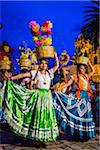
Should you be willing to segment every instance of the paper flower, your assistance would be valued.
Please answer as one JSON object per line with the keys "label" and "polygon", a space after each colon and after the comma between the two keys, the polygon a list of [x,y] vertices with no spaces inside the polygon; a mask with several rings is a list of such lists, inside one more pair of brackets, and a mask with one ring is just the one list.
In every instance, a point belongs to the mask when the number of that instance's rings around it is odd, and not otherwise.
{"label": "paper flower", "polygon": [[12,62],[13,59],[10,55],[9,60]]}
{"label": "paper flower", "polygon": [[45,39],[49,37],[46,35],[42,35],[42,39]]}
{"label": "paper flower", "polygon": [[49,45],[52,43],[51,39],[50,38],[46,38],[45,41],[46,44]]}
{"label": "paper flower", "polygon": [[38,40],[36,40],[35,43],[37,46],[41,46],[42,44],[42,42]]}
{"label": "paper flower", "polygon": [[0,52],[0,60],[3,60],[4,58],[5,55],[6,57],[6,53],[4,52]]}
{"label": "paper flower", "polygon": [[4,56],[4,59],[2,60],[9,60],[9,57],[8,56]]}
{"label": "paper flower", "polygon": [[85,38],[81,33],[81,36],[80,34],[75,42],[75,47],[78,52],[78,55],[84,55],[89,54],[90,51],[93,50],[93,45],[90,40],[85,39]]}
{"label": "paper flower", "polygon": [[35,36],[33,38],[34,41],[38,40],[38,38],[39,37]]}
{"label": "paper flower", "polygon": [[35,25],[37,26],[33,26],[32,29],[33,32],[38,32],[39,30],[39,25]]}
{"label": "paper flower", "polygon": [[31,21],[29,24],[30,28],[32,26],[36,26],[37,22],[36,24],[36,21]]}
{"label": "paper flower", "polygon": [[4,46],[4,50],[5,52],[9,52],[9,46]]}
{"label": "paper flower", "polygon": [[[1,64],[6,63],[8,66],[9,64],[9,69],[10,67],[10,65],[12,61],[11,56],[10,57],[11,53],[9,52],[13,52],[14,49],[10,47],[7,41],[3,41],[3,42],[0,46],[0,62],[1,62],[3,63]],[[6,67],[5,65],[5,70],[6,69],[8,69]],[[3,69],[4,69],[3,67],[2,69],[2,65],[1,66],[2,70]],[[2,62],[2,61],[3,61],[4,62]]]}
{"label": "paper flower", "polygon": [[38,38],[38,40],[42,41],[40,40],[42,40],[42,36],[39,35]]}
{"label": "paper flower", "polygon": [[37,31],[34,35],[38,36],[42,34],[38,31],[38,33]]}
{"label": "paper flower", "polygon": [[51,37],[52,33],[51,31],[52,25],[53,24],[49,21],[47,21],[43,22],[40,32],[39,30],[40,28],[39,23],[38,25],[36,21],[31,21],[29,24],[30,29],[31,27],[31,31],[33,39],[33,40],[36,46],[42,46],[51,45],[52,43],[52,35]]}
{"label": "paper flower", "polygon": [[39,24],[36,23],[36,21],[31,21],[29,24],[29,26],[33,32],[36,32],[34,33],[38,32],[40,27]]}
{"label": "paper flower", "polygon": [[49,27],[52,28],[52,26],[53,26],[51,22],[49,20]]}
{"label": "paper flower", "polygon": [[28,58],[28,54],[26,54],[22,52],[21,55],[21,59],[27,59]]}
{"label": "paper flower", "polygon": [[46,33],[47,31],[48,34],[52,34],[51,30],[52,26],[52,23],[49,21],[47,21],[43,23],[41,29],[42,33]]}
{"label": "paper flower", "polygon": [[86,50],[87,49],[82,48],[81,51],[82,54],[84,54]]}

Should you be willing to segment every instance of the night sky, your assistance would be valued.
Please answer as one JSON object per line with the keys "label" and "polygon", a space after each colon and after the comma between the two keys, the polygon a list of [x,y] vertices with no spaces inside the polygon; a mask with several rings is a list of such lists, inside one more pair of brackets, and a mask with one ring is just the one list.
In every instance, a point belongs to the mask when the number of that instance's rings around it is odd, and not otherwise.
{"label": "night sky", "polygon": [[77,38],[80,32],[80,30],[84,23],[84,15],[83,10],[84,12],[84,6],[88,6],[92,3],[89,1],[5,1],[0,1],[1,10],[0,21],[3,25],[3,27],[0,31],[0,43],[5,40],[8,41],[9,45],[15,49],[14,51],[13,58],[13,66],[14,64],[17,68],[17,64],[15,60],[17,58],[19,58],[20,54],[18,48],[19,45],[24,41],[26,41],[28,45],[29,48],[30,46],[33,50],[34,48],[34,44],[32,40],[32,36],[30,30],[29,25],[28,25],[31,20],[36,20],[41,26],[44,21],[49,20],[53,23],[53,27],[52,31],[53,35],[53,42],[52,44],[55,48],[59,56],[63,50],[67,50],[68,54],[72,57],[75,51],[74,44],[75,39]]}

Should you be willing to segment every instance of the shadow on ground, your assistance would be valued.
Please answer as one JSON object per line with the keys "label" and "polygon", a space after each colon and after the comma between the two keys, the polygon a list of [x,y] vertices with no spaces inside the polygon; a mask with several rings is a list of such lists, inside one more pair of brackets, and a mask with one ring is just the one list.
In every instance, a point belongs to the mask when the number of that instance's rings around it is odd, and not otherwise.
{"label": "shadow on ground", "polygon": [[[0,123],[0,129],[1,127],[0,131],[1,139],[0,137],[1,141],[0,139],[0,144],[7,144],[16,145],[21,146],[19,145],[23,146],[34,147],[32,146],[37,147],[45,147],[45,143],[37,141],[35,141],[28,139],[18,136],[12,132],[8,124],[6,123]],[[70,137],[67,136],[62,133],[60,133],[60,134],[57,140],[58,140],[58,142],[62,140],[67,140],[72,141]]]}
{"label": "shadow on ground", "polygon": [[[45,143],[37,141],[35,141],[28,139],[18,136],[11,131],[7,123],[0,123],[0,128],[1,126],[0,133],[1,137],[0,138],[0,144],[7,145],[7,144],[9,145],[13,145],[25,147],[34,147],[38,148],[43,147],[41,148],[46,148],[46,147],[48,143],[49,142]],[[69,137],[66,135],[62,133],[60,133],[60,134],[56,142],[57,143],[53,142],[56,144],[61,144],[63,145],[64,140],[70,145],[71,145],[71,141],[73,143],[72,141],[74,140],[74,144],[75,142],[75,139],[73,139],[73,140]],[[79,141],[77,141],[76,139],[77,142],[81,142]],[[68,146],[67,144],[66,146]]]}

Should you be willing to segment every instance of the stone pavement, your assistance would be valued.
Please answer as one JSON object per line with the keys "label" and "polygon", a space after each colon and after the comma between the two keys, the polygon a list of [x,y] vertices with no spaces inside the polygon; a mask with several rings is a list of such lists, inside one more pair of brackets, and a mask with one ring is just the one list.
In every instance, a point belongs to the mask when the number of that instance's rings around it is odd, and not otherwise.
{"label": "stone pavement", "polygon": [[99,145],[98,140],[94,140],[86,142],[74,142],[74,141],[72,142],[64,140],[61,141],[57,142],[47,142],[45,146],[37,147],[30,145],[24,146],[26,145],[20,145],[22,144],[18,145],[4,144],[2,144],[0,146],[0,150],[99,150]]}
{"label": "stone pavement", "polygon": [[83,142],[73,141],[67,137],[62,133],[61,133],[59,138],[58,140],[54,142],[38,143],[33,141],[27,140],[17,136],[10,131],[8,127],[4,125],[5,126],[1,127],[0,134],[1,132],[1,139],[0,150],[99,150],[100,138],[100,136],[97,132],[96,138],[92,140],[86,141],[88,142]]}

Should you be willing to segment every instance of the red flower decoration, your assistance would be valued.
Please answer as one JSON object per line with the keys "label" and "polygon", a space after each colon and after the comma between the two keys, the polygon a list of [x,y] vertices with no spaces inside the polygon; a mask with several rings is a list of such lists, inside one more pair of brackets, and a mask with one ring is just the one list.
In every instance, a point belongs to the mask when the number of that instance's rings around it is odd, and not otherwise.
{"label": "red flower decoration", "polygon": [[14,51],[14,48],[9,48],[9,51],[12,52]]}
{"label": "red flower decoration", "polygon": [[3,60],[3,57],[0,53],[0,60]]}
{"label": "red flower decoration", "polygon": [[42,26],[44,27],[48,27],[49,23],[48,22],[44,22]]}
{"label": "red flower decoration", "polygon": [[40,35],[40,32],[36,32],[35,34],[36,36]]}
{"label": "red flower decoration", "polygon": [[5,55],[6,56],[7,56],[6,52],[0,52],[0,57],[2,61]]}
{"label": "red flower decoration", "polygon": [[52,32],[50,31],[48,31],[48,34],[52,35]]}
{"label": "red flower decoration", "polygon": [[12,61],[12,57],[10,56],[9,55],[9,60]]}

